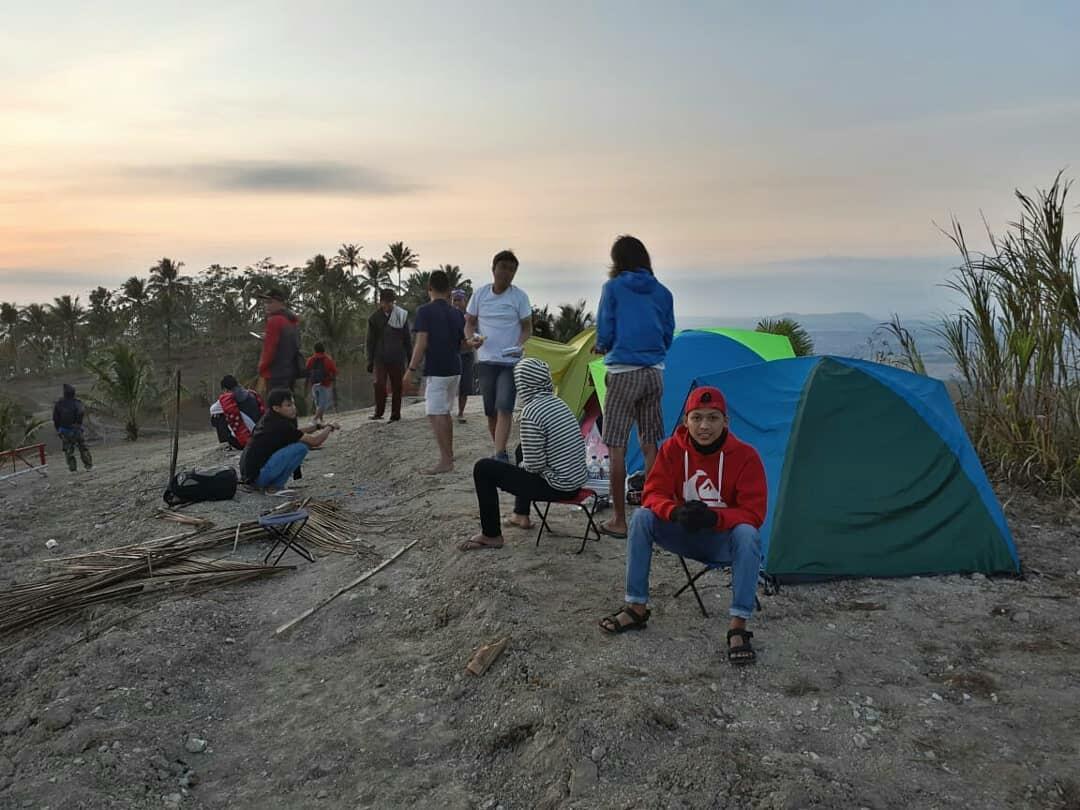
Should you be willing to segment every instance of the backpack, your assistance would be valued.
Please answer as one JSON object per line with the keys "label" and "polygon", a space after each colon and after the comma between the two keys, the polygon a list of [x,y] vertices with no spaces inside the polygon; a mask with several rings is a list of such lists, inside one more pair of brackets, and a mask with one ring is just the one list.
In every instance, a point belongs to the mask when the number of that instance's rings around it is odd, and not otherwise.
{"label": "backpack", "polygon": [[191,502],[228,500],[233,498],[237,489],[238,477],[235,468],[220,468],[205,470],[195,470],[180,472],[173,477],[163,495],[164,502],[170,506]]}
{"label": "backpack", "polygon": [[310,370],[309,381],[313,384],[320,384],[324,382],[326,378],[326,374],[325,361],[323,357],[316,357]]}

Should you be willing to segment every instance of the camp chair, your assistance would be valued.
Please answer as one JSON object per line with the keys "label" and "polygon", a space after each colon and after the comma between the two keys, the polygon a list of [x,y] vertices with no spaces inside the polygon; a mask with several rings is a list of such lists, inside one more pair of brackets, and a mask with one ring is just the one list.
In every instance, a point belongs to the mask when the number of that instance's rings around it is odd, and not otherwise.
{"label": "camp chair", "polygon": [[[703,563],[704,567],[696,573],[692,575],[683,556],[677,555],[688,582],[675,592],[673,598],[676,598],[689,588],[693,593],[702,613],[705,618],[709,617],[695,584],[699,578],[710,571],[727,569],[731,567],[730,563],[720,563],[697,560]],[[768,575],[763,572],[759,572],[758,583],[766,595],[771,595],[779,593],[780,587],[778,581],[773,577]],[[760,612],[762,608],[760,600],[755,593],[755,609]]]}
{"label": "camp chair", "polygon": [[[536,546],[538,547],[544,531],[554,534],[546,520],[551,504],[557,504],[574,506],[585,512],[588,522],[583,536],[581,545],[576,554],[583,553],[591,533],[595,533],[595,540],[601,540],[601,534],[595,523],[594,519],[598,506],[598,495],[593,489],[581,488],[575,495],[567,499],[551,501],[533,501],[532,505],[540,520],[540,528],[537,535]],[[543,510],[540,509],[540,503],[544,504]]]}
{"label": "camp chair", "polygon": [[261,515],[258,519],[259,524],[275,541],[263,560],[265,565],[279,544],[284,546],[272,565],[276,566],[287,551],[291,549],[310,562],[314,562],[316,558],[299,541],[299,536],[309,518],[309,512],[305,510],[300,510],[288,513]]}

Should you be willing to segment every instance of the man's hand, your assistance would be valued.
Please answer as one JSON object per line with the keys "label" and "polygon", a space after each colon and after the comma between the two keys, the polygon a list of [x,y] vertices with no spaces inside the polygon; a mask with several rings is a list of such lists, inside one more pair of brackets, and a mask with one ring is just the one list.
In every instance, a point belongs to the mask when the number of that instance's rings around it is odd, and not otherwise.
{"label": "man's hand", "polygon": [[675,508],[672,513],[672,521],[677,522],[689,531],[695,531],[715,528],[718,523],[718,515],[704,503],[700,501],[690,501]]}

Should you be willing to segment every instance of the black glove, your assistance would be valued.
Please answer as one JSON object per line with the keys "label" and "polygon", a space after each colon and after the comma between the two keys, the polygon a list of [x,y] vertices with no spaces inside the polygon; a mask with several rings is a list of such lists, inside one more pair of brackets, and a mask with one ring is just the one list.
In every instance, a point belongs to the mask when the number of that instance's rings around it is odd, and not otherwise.
{"label": "black glove", "polygon": [[701,501],[691,501],[678,508],[684,510],[681,525],[691,531],[695,531],[715,528],[718,522],[718,515]]}
{"label": "black glove", "polygon": [[366,367],[366,369],[368,373],[372,373],[373,371],[373,363],[369,362]]}

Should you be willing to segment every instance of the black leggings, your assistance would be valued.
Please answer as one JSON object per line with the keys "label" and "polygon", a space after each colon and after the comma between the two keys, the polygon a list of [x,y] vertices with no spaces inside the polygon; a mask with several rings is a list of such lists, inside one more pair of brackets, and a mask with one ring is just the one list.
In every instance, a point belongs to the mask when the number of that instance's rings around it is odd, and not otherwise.
{"label": "black leggings", "polygon": [[553,489],[541,475],[529,472],[522,468],[494,459],[482,459],[476,462],[473,472],[483,534],[487,537],[496,537],[501,535],[498,493],[500,489],[516,496],[514,514],[526,516],[530,514],[531,500],[561,500],[575,496],[578,490],[566,491]]}

